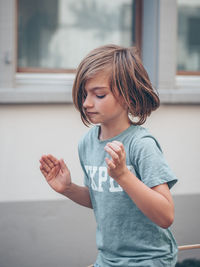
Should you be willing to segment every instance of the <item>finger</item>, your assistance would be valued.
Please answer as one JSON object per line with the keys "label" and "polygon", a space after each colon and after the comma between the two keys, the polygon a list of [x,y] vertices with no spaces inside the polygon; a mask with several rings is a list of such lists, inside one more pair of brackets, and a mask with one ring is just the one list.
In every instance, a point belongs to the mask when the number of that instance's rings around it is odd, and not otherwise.
{"label": "finger", "polygon": [[105,149],[105,150],[112,158],[115,162],[119,162],[119,156],[113,149],[113,148],[107,145],[106,145],[104,149]]}
{"label": "finger", "polygon": [[107,146],[113,149],[116,153],[120,153],[121,151],[121,149],[119,145],[113,142],[112,143],[108,143]]}
{"label": "finger", "polygon": [[58,165],[59,164],[59,160],[52,155],[50,154],[49,153],[48,158],[54,165]]}
{"label": "finger", "polygon": [[51,159],[50,155],[43,155],[41,159],[43,161],[51,168],[53,168],[55,165],[53,161]]}
{"label": "finger", "polygon": [[106,164],[107,162],[107,167],[110,169],[115,169],[116,167],[117,166],[113,163],[114,162],[109,159],[110,158],[105,158]]}
{"label": "finger", "polygon": [[49,157],[49,155],[47,156],[43,156],[42,159],[50,168],[53,168],[54,166],[54,164]]}
{"label": "finger", "polygon": [[111,143],[112,145],[116,150],[117,152],[118,150],[121,154],[122,156],[125,152],[124,146],[121,142],[114,140],[116,141],[114,141]]}
{"label": "finger", "polygon": [[126,152],[125,151],[124,146],[121,142],[117,141],[112,141],[114,142],[110,143],[110,147],[111,145],[112,147],[119,156],[119,158],[120,160],[124,158],[126,156]]}
{"label": "finger", "polygon": [[41,165],[40,168],[40,169],[42,173],[45,177],[46,178],[48,174],[42,167]]}
{"label": "finger", "polygon": [[42,164],[42,169],[43,169],[47,172],[49,172],[51,169],[46,163],[43,158],[40,160],[41,166]]}
{"label": "finger", "polygon": [[46,177],[47,181],[51,180],[51,179],[56,177],[58,174],[60,170],[60,165],[56,165],[55,167],[51,169],[51,170]]}
{"label": "finger", "polygon": [[115,140],[111,143],[117,144],[115,145],[119,146],[122,151],[124,150],[124,145],[120,142]]}

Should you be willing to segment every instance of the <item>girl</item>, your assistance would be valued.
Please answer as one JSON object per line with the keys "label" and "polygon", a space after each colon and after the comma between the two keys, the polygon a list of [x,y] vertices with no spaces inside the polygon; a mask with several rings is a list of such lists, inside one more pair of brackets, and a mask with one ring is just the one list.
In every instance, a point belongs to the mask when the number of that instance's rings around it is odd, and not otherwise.
{"label": "girl", "polygon": [[143,267],[176,266],[177,245],[169,229],[174,219],[174,205],[169,189],[175,184],[177,180],[165,161],[159,143],[146,129],[141,126],[152,111],[157,109],[160,103],[157,95],[154,91],[140,59],[133,48],[125,48],[115,45],[107,45],[95,49],[87,55],[79,65],[73,87],[73,100],[76,107],[80,112],[83,123],[87,125],[94,125],[79,143],[79,156],[84,175],[85,186],[78,186],[71,181],[70,172],[62,159],[58,160],[51,155],[42,155],[40,168],[51,188],[85,207],[93,208],[97,224],[96,242],[99,253],[94,266],[107,267],[134,267]]}

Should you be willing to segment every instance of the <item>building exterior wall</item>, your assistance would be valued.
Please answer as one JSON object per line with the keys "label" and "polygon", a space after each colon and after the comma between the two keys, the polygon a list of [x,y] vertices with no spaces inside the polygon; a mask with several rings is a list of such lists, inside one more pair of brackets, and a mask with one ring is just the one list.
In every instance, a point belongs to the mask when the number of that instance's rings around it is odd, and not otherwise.
{"label": "building exterior wall", "polygon": [[[77,153],[77,146],[79,138],[88,130],[82,123],[78,113],[72,105],[0,105],[0,145],[1,149],[0,158],[0,210],[2,218],[0,225],[0,239],[4,240],[0,247],[0,267],[7,267],[45,266],[54,267],[57,261],[60,267],[64,266],[75,267],[89,265],[95,258],[97,252],[95,245],[95,222],[92,211],[77,205],[57,194],[49,187],[39,171],[39,157],[45,153],[51,153],[59,158],[63,158],[71,170],[73,181],[79,184],[83,184],[83,177]],[[200,107],[196,106],[163,105],[149,117],[145,125],[159,140],[163,149],[166,158],[179,180],[172,190],[176,211],[175,221],[172,229],[179,245],[198,243],[200,239],[199,222],[200,181],[199,179],[200,167],[198,163],[200,157],[199,146],[200,127],[199,123]],[[195,257],[199,258],[199,250],[179,253],[179,259]]]}
{"label": "building exterior wall", "polygon": [[[0,136],[0,145],[1,149],[0,158],[0,190],[2,189],[0,196],[0,201],[23,201],[57,199],[62,198],[58,194],[53,192],[46,184],[39,171],[39,160],[42,154],[46,154],[50,153],[59,158],[64,158],[70,169],[75,182],[82,184],[82,174],[77,151],[78,140],[88,129],[81,121],[79,114],[70,103],[63,105],[0,105],[0,123],[1,127]],[[200,105],[161,105],[161,107],[148,118],[145,126],[157,137],[160,142],[167,160],[179,179],[179,183],[172,190],[173,194],[200,194],[200,181],[199,177],[200,169],[199,163],[200,153],[200,127],[199,123],[200,111]]]}
{"label": "building exterior wall", "polygon": [[[84,267],[94,262],[97,252],[95,242],[95,221],[92,211],[67,200],[50,200],[46,201],[1,202],[0,205],[1,218],[0,223],[0,238],[1,242],[0,249],[0,267],[53,267],[57,266],[62,267]],[[199,195],[175,195],[174,198],[176,209],[176,217],[172,229],[173,232],[179,245],[199,243],[199,214],[197,211],[197,204],[200,200]],[[199,249],[194,250],[179,252],[179,260],[186,258],[195,258],[199,259]]]}
{"label": "building exterior wall", "polygon": [[[16,88],[15,71],[15,0],[0,1],[0,97],[5,96],[11,103],[1,101],[0,110],[0,211],[1,215],[0,226],[0,267],[40,267],[45,266],[52,267],[56,266],[79,267],[87,266],[93,262],[97,253],[95,245],[95,221],[91,210],[78,206],[55,192],[49,187],[39,171],[39,160],[42,154],[50,153],[59,158],[63,158],[70,168],[73,182],[83,185],[83,176],[79,162],[77,150],[78,140],[88,130],[82,123],[79,115],[71,103],[58,103],[50,104],[47,99],[41,103],[37,103],[37,97],[41,95],[45,98],[46,93],[41,89],[31,105],[25,102],[15,101],[17,96],[26,91],[25,87],[22,92]],[[163,105],[149,117],[145,125],[160,142],[166,158],[179,180],[172,190],[176,211],[175,221],[172,229],[179,245],[196,243],[200,243],[199,221],[200,181],[199,177],[200,169],[199,161],[200,155],[200,104],[187,104],[184,96],[182,104],[168,104],[169,96]],[[175,0],[144,0],[143,39],[143,52],[144,62],[155,86],[176,90],[174,82],[174,68],[169,71],[170,75],[166,76],[171,63],[175,61],[173,41],[170,45],[171,52],[169,56],[163,55],[159,57],[159,49],[166,53],[167,45],[159,45],[159,40],[165,38],[164,34],[160,35],[162,25],[166,31],[170,29],[165,25],[170,21],[158,25],[159,16],[172,18],[165,13],[171,10],[174,17]],[[180,259],[191,257],[200,258],[199,250],[178,253]],[[167,58],[168,65],[162,64],[162,57]],[[148,28],[151,22],[157,27]],[[156,16],[148,17],[149,12]],[[55,90],[52,99],[57,95]],[[63,90],[60,98],[64,97]],[[32,90],[29,95],[34,96]]]}

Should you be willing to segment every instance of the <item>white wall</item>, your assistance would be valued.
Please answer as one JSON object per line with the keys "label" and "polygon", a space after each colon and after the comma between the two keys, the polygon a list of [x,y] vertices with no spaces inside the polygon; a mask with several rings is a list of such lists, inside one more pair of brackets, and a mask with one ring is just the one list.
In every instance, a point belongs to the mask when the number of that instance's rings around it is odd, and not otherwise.
{"label": "white wall", "polygon": [[[78,158],[77,147],[79,138],[88,130],[82,123],[80,119],[79,114],[72,105],[0,105],[0,201],[46,200],[62,198],[47,185],[39,170],[39,160],[42,154],[51,153],[59,158],[64,158],[70,168],[74,182],[82,185],[82,173]],[[200,178],[199,180],[200,166],[199,162],[200,154],[200,124],[199,120],[200,114],[200,106],[179,105],[162,105],[159,110],[155,111],[147,121],[145,125],[159,140],[169,163],[179,179],[179,183],[172,189],[173,194],[191,194],[200,193]]]}
{"label": "white wall", "polygon": [[87,129],[81,122],[78,112],[74,112],[72,105],[27,105],[17,106],[8,105],[4,106],[0,106],[0,124],[1,126],[0,137],[0,201],[55,199],[61,196],[51,190],[44,180],[39,170],[39,160],[42,154],[51,153],[59,158],[64,158],[72,171],[75,182],[81,183],[81,171],[78,160],[77,147],[78,139]]}
{"label": "white wall", "polygon": [[200,105],[163,105],[159,110],[152,113],[152,117],[149,118],[146,125],[159,140],[163,149],[165,156],[169,164],[175,173],[179,180],[172,190],[174,194],[200,194],[200,163],[199,165],[200,154]]}

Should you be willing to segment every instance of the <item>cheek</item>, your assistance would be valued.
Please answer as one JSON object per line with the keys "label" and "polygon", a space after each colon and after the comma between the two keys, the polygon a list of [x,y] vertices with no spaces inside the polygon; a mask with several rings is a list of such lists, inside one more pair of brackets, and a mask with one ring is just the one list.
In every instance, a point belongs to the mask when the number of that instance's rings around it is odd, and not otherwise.
{"label": "cheek", "polygon": [[109,109],[109,104],[103,103],[99,103],[98,107],[99,109],[100,111],[101,109],[101,113],[105,113],[105,114],[109,112],[110,112]]}
{"label": "cheek", "polygon": [[107,101],[106,100],[103,104],[102,102],[102,107],[105,111],[110,112],[112,112],[116,107],[116,103],[113,101],[109,101],[111,100]]}

